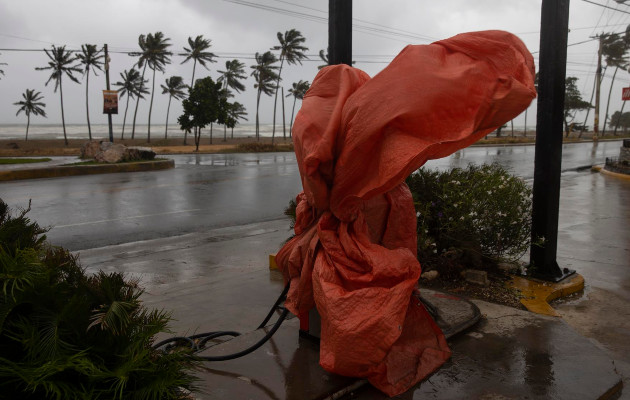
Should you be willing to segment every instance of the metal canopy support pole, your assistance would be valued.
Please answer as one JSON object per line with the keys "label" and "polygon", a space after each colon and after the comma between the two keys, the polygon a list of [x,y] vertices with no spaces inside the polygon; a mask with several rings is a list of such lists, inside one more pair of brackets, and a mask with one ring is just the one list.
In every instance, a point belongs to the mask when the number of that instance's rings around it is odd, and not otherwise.
{"label": "metal canopy support pole", "polygon": [[[352,62],[352,0],[329,0],[329,34],[328,65],[346,64],[351,66]],[[313,340],[319,341],[321,334],[321,318],[315,306],[310,311],[298,315],[300,322],[300,328],[299,332],[300,336]]]}
{"label": "metal canopy support pole", "polygon": [[556,260],[558,229],[561,167],[563,124],[569,9],[569,0],[543,0],[541,14],[541,31],[539,69],[538,102],[533,193],[532,234],[532,242],[530,254],[530,267],[534,277],[551,281],[558,281],[575,272],[559,268]]}
{"label": "metal canopy support pole", "polygon": [[329,40],[328,44],[329,48],[328,63],[330,65],[343,64],[352,65],[352,0],[329,0]]}

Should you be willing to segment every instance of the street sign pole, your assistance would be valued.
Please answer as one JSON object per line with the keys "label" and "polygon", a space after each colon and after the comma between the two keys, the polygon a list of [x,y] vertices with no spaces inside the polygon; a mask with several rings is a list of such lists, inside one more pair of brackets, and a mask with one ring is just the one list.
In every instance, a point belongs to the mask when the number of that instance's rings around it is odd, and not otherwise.
{"label": "street sign pole", "polygon": [[[109,69],[110,59],[108,55],[108,46],[106,43],[104,46],[105,68],[106,83],[106,87],[108,91],[110,90],[110,86]],[[113,143],[114,139],[113,140],[113,135],[112,118],[111,113],[108,113],[109,135],[109,141]]]}
{"label": "street sign pole", "polygon": [[550,281],[559,281],[575,272],[565,268],[561,270],[556,261],[558,229],[563,126],[569,8],[569,0],[542,0],[539,70],[538,101],[533,192],[532,227],[532,242],[530,254],[530,269],[534,277]]}

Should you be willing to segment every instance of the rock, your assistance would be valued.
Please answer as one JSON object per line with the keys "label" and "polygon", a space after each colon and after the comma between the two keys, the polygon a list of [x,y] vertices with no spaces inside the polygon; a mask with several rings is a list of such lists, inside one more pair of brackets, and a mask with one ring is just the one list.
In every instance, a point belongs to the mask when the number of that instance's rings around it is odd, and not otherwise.
{"label": "rock", "polygon": [[467,282],[483,286],[488,286],[489,282],[488,281],[487,272],[479,270],[472,269],[468,269],[461,272],[462,276]]}
{"label": "rock", "polygon": [[[121,144],[113,144],[109,142],[102,142],[101,149],[105,148],[93,158],[98,162],[115,163],[123,161],[123,157],[125,153],[126,147]],[[107,143],[107,145],[103,145]]]}
{"label": "rock", "polygon": [[113,163],[133,161],[152,160],[155,158],[156,153],[149,147],[136,147],[134,146],[128,147],[121,144],[113,143],[106,141],[88,141],[81,148],[81,159],[93,159],[99,162]]}
{"label": "rock", "polygon": [[126,148],[124,156],[124,161],[132,161],[153,160],[156,154],[152,149],[148,147],[143,147],[131,146]]}
{"label": "rock", "polygon": [[81,146],[80,153],[80,158],[83,159],[94,159],[96,155],[100,152],[101,152],[101,148],[100,147],[101,143],[97,141],[88,141]]}
{"label": "rock", "polygon": [[427,280],[427,281],[431,281],[435,279],[439,276],[439,272],[436,270],[431,270],[433,271],[428,271],[421,274],[421,278]]}

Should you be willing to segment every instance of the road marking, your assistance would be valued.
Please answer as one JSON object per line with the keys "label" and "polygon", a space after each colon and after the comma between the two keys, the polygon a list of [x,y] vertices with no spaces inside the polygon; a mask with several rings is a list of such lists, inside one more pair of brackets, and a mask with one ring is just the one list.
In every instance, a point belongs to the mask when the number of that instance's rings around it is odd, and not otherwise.
{"label": "road marking", "polygon": [[73,224],[61,225],[55,225],[54,228],[62,228],[78,226],[88,225],[109,222],[119,221],[123,220],[136,219],[150,217],[167,215],[180,213],[184,213],[198,211],[203,209],[191,209],[189,210],[182,210],[162,213],[150,214],[118,218],[93,221],[77,223]]}

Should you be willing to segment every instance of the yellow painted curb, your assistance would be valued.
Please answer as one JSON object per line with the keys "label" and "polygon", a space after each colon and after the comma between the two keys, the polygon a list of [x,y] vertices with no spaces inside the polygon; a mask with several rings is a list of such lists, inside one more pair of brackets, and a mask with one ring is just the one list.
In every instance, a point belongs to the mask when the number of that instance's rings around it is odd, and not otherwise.
{"label": "yellow painted curb", "polygon": [[580,274],[576,274],[558,283],[548,282],[525,278],[516,276],[506,284],[509,288],[518,289],[523,295],[521,302],[529,311],[540,314],[559,317],[560,315],[550,306],[548,302],[561,297],[565,297],[584,289],[584,279]]}
{"label": "yellow painted curb", "polygon": [[600,172],[600,173],[622,179],[630,180],[630,175],[615,172],[609,171],[604,168],[603,169],[603,165],[596,165],[591,168],[594,171]]}
{"label": "yellow painted curb", "polygon": [[277,271],[278,267],[275,258],[276,258],[276,254],[270,254],[269,257],[269,269],[276,269]]}
{"label": "yellow painted curb", "polygon": [[132,172],[139,172],[150,171],[174,168],[174,160],[168,159],[166,160],[158,160],[138,162],[111,164],[85,165],[77,165],[57,166],[45,168],[32,168],[20,170],[16,170],[0,171],[0,181],[8,181],[26,179],[33,179],[63,177],[71,176],[97,174],[109,173]]}

